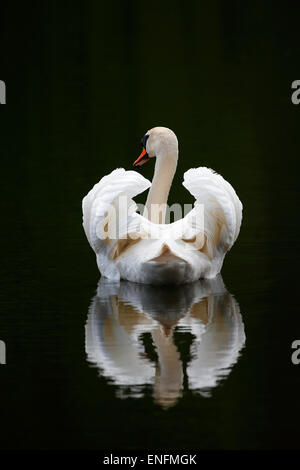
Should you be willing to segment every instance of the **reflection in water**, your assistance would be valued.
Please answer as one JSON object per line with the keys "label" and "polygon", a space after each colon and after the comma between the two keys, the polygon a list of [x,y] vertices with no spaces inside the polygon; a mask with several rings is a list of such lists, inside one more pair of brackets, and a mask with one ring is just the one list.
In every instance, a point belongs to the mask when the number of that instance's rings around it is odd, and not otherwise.
{"label": "reflection in water", "polygon": [[184,388],[198,392],[205,396],[210,396],[212,388],[217,386],[221,379],[227,376],[239,357],[239,353],[245,342],[244,327],[238,304],[232,295],[228,293],[220,275],[217,278],[174,287],[163,286],[159,287],[121,281],[116,282],[100,279],[97,292],[91,303],[86,326],[86,349],[88,360],[99,368],[101,374],[118,386],[118,396],[123,397],[129,396],[142,397],[146,390],[146,385],[153,387],[153,394],[155,402],[166,408],[175,404],[182,394]]}

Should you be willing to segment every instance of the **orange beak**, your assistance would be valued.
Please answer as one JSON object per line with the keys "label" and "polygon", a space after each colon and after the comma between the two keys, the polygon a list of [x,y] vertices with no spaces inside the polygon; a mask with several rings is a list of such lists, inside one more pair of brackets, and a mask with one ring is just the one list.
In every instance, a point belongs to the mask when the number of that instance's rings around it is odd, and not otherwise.
{"label": "orange beak", "polygon": [[138,167],[136,166],[141,166],[149,160],[149,157],[144,147],[143,148],[142,152],[138,158],[134,161],[133,166]]}

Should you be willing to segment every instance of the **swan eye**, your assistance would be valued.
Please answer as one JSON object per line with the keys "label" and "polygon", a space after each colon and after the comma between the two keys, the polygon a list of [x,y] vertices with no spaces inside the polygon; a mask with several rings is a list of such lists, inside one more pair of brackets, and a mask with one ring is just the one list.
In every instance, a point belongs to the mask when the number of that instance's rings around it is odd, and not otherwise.
{"label": "swan eye", "polygon": [[141,145],[145,148],[146,151],[146,144],[149,137],[149,134],[145,134],[141,141]]}

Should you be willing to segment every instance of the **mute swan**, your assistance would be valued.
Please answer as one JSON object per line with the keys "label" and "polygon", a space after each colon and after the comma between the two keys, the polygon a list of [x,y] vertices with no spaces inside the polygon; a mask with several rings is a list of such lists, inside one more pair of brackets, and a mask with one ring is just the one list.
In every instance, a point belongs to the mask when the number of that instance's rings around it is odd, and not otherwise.
{"label": "mute swan", "polygon": [[[147,386],[153,387],[153,400],[164,408],[174,405],[183,394],[184,384],[186,388],[207,397],[211,392],[230,372],[233,366],[237,362],[245,342],[244,326],[238,303],[227,290],[220,275],[213,279],[198,281],[174,288],[166,286],[161,287],[123,281],[116,282],[101,278],[98,284],[97,292],[91,302],[85,330],[86,335],[85,346],[88,361],[98,367],[99,373],[117,386],[118,397],[123,398],[127,396],[142,397]],[[148,348],[151,341],[156,353],[156,359]],[[148,334],[147,348],[143,340],[143,334]],[[174,342],[174,329],[181,340]],[[189,353],[182,353],[189,345]]]}
{"label": "mute swan", "polygon": [[[233,245],[239,233],[242,217],[242,204],[231,185],[212,170],[205,167],[193,168],[184,173],[183,186],[197,199],[194,207],[186,216],[170,224],[165,224],[166,207],[169,192],[176,169],[178,156],[178,143],[175,133],[166,127],[155,127],[147,132],[142,140],[142,153],[134,163],[135,167],[141,166],[151,158],[156,157],[155,169],[152,184],[136,171],[126,171],[122,168],[113,171],[101,179],[83,199],[83,225],[88,240],[96,255],[98,267],[102,275],[112,280],[122,280],[151,284],[180,284],[194,281],[203,278],[213,278],[220,272],[225,254]],[[143,216],[136,212],[137,207],[132,198],[144,191],[150,187]]]}

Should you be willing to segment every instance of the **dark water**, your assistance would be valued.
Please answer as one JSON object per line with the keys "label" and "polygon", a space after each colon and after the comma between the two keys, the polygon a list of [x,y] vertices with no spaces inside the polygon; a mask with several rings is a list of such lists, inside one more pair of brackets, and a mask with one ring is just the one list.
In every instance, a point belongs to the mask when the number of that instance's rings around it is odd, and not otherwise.
{"label": "dark water", "polygon": [[147,388],[156,403],[165,409],[175,406],[186,390],[195,391],[205,397],[211,397],[212,391],[230,372],[232,367],[237,361],[245,342],[244,326],[237,302],[227,291],[220,276],[212,280],[205,280],[178,287],[156,287],[127,282],[113,282],[101,279],[95,296],[92,301],[86,327],[86,350],[89,361],[99,369],[100,376],[104,376],[117,386],[119,398],[141,398],[147,394]]}
{"label": "dark water", "polygon": [[[7,86],[7,105],[1,108],[2,216],[1,242],[2,250],[0,339],[6,343],[8,364],[0,366],[1,425],[0,436],[1,449],[117,449],[157,448],[240,449],[299,448],[299,409],[300,367],[291,363],[291,343],[300,337],[300,319],[298,305],[299,223],[298,215],[299,108],[291,103],[291,82],[300,78],[298,32],[299,8],[267,2],[211,2],[204,8],[200,2],[68,2],[28,2],[22,7],[4,6],[3,13],[1,75]],[[244,218],[239,239],[226,258],[219,283],[198,283],[178,289],[100,283],[96,264],[81,227],[81,199],[97,180],[116,167],[130,168],[140,149],[139,142],[146,130],[156,125],[165,125],[177,132],[180,148],[180,162],[168,202],[193,202],[181,184],[183,172],[192,167],[204,165],[214,168],[233,184],[244,206]],[[151,179],[153,169],[149,162],[143,173]]]}

